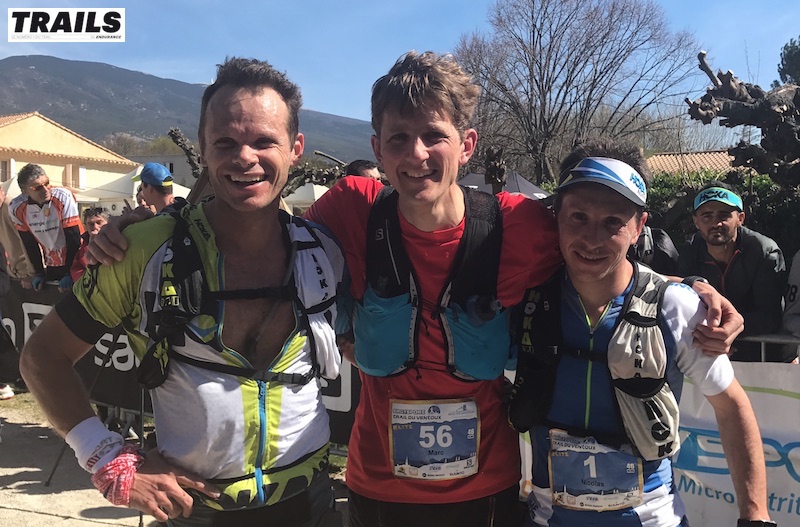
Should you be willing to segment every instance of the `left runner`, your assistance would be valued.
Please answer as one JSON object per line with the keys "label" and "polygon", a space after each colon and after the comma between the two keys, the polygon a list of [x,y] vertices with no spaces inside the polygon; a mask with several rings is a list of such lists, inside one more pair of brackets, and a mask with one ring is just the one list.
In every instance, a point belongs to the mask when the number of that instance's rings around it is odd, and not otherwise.
{"label": "left runner", "polygon": [[[332,491],[327,472],[329,425],[320,392],[319,375],[336,378],[340,362],[332,325],[336,316],[337,287],[342,283],[344,259],[335,242],[317,226],[279,211],[279,198],[290,168],[303,153],[304,137],[298,131],[298,111],[302,100],[298,88],[266,62],[231,58],[219,67],[216,81],[206,89],[202,100],[199,135],[201,151],[217,197],[135,225],[124,231],[131,250],[123,263],[87,270],[76,289],[56,305],[27,342],[21,365],[25,380],[57,430],[74,450],[81,466],[93,474],[93,483],[115,504],[132,506],[174,526],[269,524],[307,527],[336,524]],[[150,383],[159,447],[145,454],[125,445],[121,436],[108,431],[92,412],[87,393],[72,367],[105,332],[121,323],[139,360],[140,378]]]}

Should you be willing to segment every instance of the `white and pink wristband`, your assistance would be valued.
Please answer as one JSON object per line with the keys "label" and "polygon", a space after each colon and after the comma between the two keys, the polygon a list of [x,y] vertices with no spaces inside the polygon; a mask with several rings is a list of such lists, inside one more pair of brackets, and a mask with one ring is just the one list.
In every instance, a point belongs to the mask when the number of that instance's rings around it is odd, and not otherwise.
{"label": "white and pink wristband", "polygon": [[130,500],[130,491],[135,474],[146,458],[136,447],[126,446],[123,437],[119,434],[108,430],[98,417],[94,416],[84,420],[69,431],[64,441],[72,448],[81,467],[91,473],[93,483],[109,501],[116,505],[128,505]]}

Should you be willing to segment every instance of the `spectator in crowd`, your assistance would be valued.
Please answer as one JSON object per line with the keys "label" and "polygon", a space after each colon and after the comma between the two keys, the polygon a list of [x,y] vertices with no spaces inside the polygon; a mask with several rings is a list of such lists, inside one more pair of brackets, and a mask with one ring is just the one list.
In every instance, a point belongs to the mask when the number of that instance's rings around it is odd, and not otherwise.
{"label": "spectator in crowd", "polygon": [[376,163],[368,160],[359,159],[351,162],[344,169],[345,176],[350,175],[365,177],[370,177],[378,180],[382,180],[382,175]]}
{"label": "spectator in crowd", "polygon": [[[166,167],[160,163],[150,162],[145,164],[139,174],[133,176],[132,180],[137,181],[141,180],[141,194],[146,206],[152,207],[156,214],[160,212],[175,201],[173,194],[173,179],[172,175]],[[139,200],[137,192],[137,201]]]}
{"label": "spectator in crowd", "polygon": [[685,374],[699,387],[715,411],[723,447],[736,490],[741,520],[765,520],[769,526],[764,458],[758,426],[748,398],[736,380],[727,355],[707,356],[694,346],[691,328],[706,317],[706,308],[691,288],[669,281],[644,266],[626,259],[627,251],[638,238],[646,220],[647,180],[627,163],[606,157],[587,157],[561,173],[555,206],[564,269],[546,284],[530,289],[517,309],[515,338],[520,354],[509,419],[519,432],[531,431],[533,454],[533,489],[529,496],[529,525],[572,526],[582,525],[672,527],[686,524],[685,509],[673,483],[671,457],[679,450],[678,403]]}
{"label": "spectator in crowd", "polygon": [[[775,241],[744,226],[745,216],[742,199],[727,185],[718,181],[713,181],[704,186],[694,199],[693,221],[697,231],[690,244],[681,249],[677,273],[681,276],[697,276],[707,281],[730,300],[745,319],[745,327],[741,336],[779,333],[780,327],[783,295],[786,283],[786,272],[783,254]],[[738,339],[730,359],[738,361],[761,361],[761,344],[756,342],[744,342]],[[793,360],[780,346],[767,346],[766,360],[772,362],[784,362]]]}
{"label": "spectator in crowd", "polygon": [[138,206],[142,207],[147,206],[147,202],[144,198],[143,191],[143,187],[141,183],[140,183],[137,188],[137,192],[136,193],[135,198],[137,205]]}
{"label": "spectator in crowd", "polygon": [[[298,128],[301,99],[299,88],[266,62],[232,57],[219,66],[215,82],[206,88],[202,98],[199,131],[200,150],[216,197],[202,203],[188,205],[126,228],[123,239],[130,250],[124,262],[89,270],[75,288],[44,318],[27,343],[20,362],[23,376],[53,425],[75,452],[81,467],[93,473],[92,482],[112,503],[137,508],[174,527],[260,525],[308,527],[339,526],[328,472],[329,424],[322,398],[320,376],[336,378],[340,362],[335,336],[337,290],[344,280],[344,256],[335,241],[319,227],[279,210],[279,199],[290,169],[302,156],[304,139]],[[124,321],[133,352],[139,357],[138,378],[150,388],[159,446],[145,454],[124,444],[122,436],[106,429],[91,408],[86,390],[71,368],[103,334]],[[143,171],[143,184],[154,185],[160,169]]]}
{"label": "spectator in crowd", "polygon": [[641,262],[648,266],[652,269],[664,275],[671,276],[677,275],[677,265],[679,253],[668,233],[664,230],[660,228],[645,225],[642,230],[641,234],[629,251],[628,255],[632,260]]}
{"label": "spectator in crowd", "polygon": [[40,166],[35,164],[28,164],[19,171],[17,178],[22,193],[10,203],[9,214],[18,230],[30,261],[35,271],[35,276],[31,279],[22,279],[22,286],[38,291],[42,289],[46,281],[57,281],[59,290],[63,292],[71,288],[73,281],[68,271],[80,247],[83,230],[76,200],[71,191],[63,187],[51,186],[48,176]]}
{"label": "spectator in crowd", "polygon": [[[589,157],[605,157],[619,160],[628,164],[649,181],[652,176],[647,162],[638,146],[631,143],[616,140],[606,137],[581,143],[567,155],[560,165],[560,174],[566,173],[579,162],[583,159]],[[652,228],[645,225],[637,241],[630,248],[628,255],[631,259],[644,263],[654,270],[662,274],[670,276],[677,275],[677,265],[679,253],[668,233],[661,228]]]}
{"label": "spectator in crowd", "polygon": [[28,257],[27,252],[23,244],[18,231],[13,221],[9,212],[9,208],[11,201],[4,188],[0,185],[0,244],[5,250],[5,254],[7,261],[7,271],[10,277],[23,280],[32,280],[36,273]]}
{"label": "spectator in crowd", "polygon": [[70,274],[74,282],[77,282],[83,274],[88,264],[85,257],[88,250],[88,244],[100,231],[102,227],[109,223],[109,214],[108,210],[102,207],[87,208],[83,212],[83,222],[85,231],[82,237],[82,244],[76,256],[70,269]]}
{"label": "spectator in crowd", "polygon": [[[782,329],[784,333],[800,338],[800,298],[797,297],[800,292],[800,250],[794,256],[792,260],[788,276],[788,281],[784,299],[785,305],[782,320]],[[784,354],[787,361],[790,360],[795,363],[800,362],[798,356],[798,346],[793,344],[787,344],[784,348]]]}

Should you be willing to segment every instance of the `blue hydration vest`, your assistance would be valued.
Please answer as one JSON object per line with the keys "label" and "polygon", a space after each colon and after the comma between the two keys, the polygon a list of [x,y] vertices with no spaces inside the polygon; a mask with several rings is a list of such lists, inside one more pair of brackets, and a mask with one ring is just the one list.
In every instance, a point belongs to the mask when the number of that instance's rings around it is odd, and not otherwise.
{"label": "blue hydration vest", "polygon": [[[460,186],[465,194],[465,228],[449,277],[439,295],[434,317],[440,320],[446,351],[446,365],[451,374],[462,380],[491,380],[500,377],[509,360],[510,348],[508,313],[497,301],[497,280],[502,242],[502,218],[499,204],[494,196]],[[413,267],[403,246],[398,213],[398,193],[389,186],[381,191],[372,207],[368,221],[366,266],[367,286],[363,297],[356,303],[354,328],[356,361],[360,369],[369,375],[383,377],[400,374],[414,366],[418,358],[418,342],[420,327],[428,328],[421,308],[421,293],[417,273],[425,271]]]}

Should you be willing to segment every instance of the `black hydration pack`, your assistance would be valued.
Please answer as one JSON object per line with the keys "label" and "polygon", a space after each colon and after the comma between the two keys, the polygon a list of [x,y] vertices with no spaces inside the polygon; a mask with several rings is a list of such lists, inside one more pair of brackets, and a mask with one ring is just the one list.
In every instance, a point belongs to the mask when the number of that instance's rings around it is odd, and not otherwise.
{"label": "black hydration pack", "polygon": [[[173,217],[175,224],[169,247],[161,266],[159,292],[147,292],[145,296],[148,318],[147,333],[150,338],[149,347],[139,365],[137,377],[139,383],[149,389],[161,386],[168,376],[170,359],[226,374],[267,382],[275,382],[305,385],[320,374],[313,332],[309,330],[308,315],[325,311],[335,303],[336,297],[332,296],[320,304],[306,308],[297,296],[293,282],[294,272],[289,272],[281,286],[213,292],[208,289],[200,253],[189,231],[189,225],[182,209],[185,202],[179,207],[170,207],[163,211]],[[264,369],[260,370],[200,360],[177,352],[175,348],[185,345],[185,339],[193,333],[186,331],[189,322],[202,313],[217,313],[217,302],[224,300],[259,299],[272,298],[278,300],[293,300],[301,313],[299,324],[307,330],[312,352],[312,367],[306,374],[274,372]],[[302,223],[311,233],[315,243],[292,241],[288,270],[294,270],[296,251],[320,247],[321,243],[318,238],[302,219],[292,217],[281,211],[281,221]],[[158,298],[159,309],[153,309]]]}

